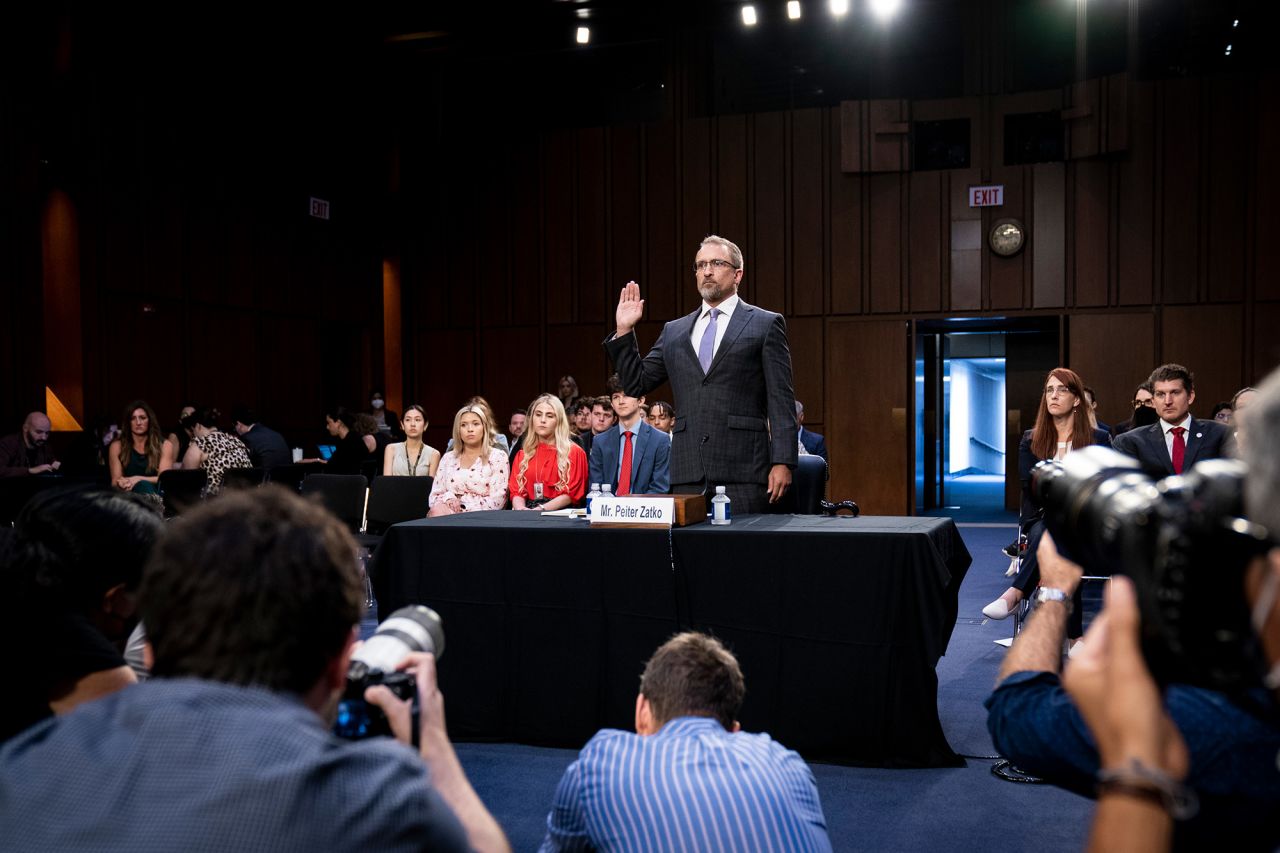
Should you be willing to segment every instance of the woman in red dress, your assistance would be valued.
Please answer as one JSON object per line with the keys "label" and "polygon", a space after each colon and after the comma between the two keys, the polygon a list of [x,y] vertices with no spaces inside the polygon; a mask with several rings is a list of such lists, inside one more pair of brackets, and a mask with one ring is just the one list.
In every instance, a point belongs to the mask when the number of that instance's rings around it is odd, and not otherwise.
{"label": "woman in red dress", "polygon": [[579,504],[585,494],[588,464],[585,452],[571,439],[568,419],[564,407],[557,396],[545,394],[535,400],[528,411],[528,426],[521,449],[516,453],[512,464],[509,485],[513,510],[537,509],[551,511]]}

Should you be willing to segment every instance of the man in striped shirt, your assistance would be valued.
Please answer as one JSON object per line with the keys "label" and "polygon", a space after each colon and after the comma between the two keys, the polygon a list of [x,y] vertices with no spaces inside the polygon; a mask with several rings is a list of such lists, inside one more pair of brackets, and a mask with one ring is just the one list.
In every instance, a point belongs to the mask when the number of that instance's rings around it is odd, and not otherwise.
{"label": "man in striped shirt", "polygon": [[678,634],[657,650],[645,667],[636,706],[636,734],[605,729],[595,735],[561,777],[541,850],[662,851],[706,850],[729,851],[830,851],[831,847],[813,774],[800,756],[763,734],[742,733],[736,719],[745,691],[743,676],[735,657],[714,638],[689,631]]}

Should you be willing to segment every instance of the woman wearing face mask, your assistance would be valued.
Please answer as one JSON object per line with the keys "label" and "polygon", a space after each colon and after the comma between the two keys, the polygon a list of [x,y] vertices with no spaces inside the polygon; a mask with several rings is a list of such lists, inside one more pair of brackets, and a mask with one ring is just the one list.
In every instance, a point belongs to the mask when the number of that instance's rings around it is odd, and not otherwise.
{"label": "woman wearing face mask", "polygon": [[384,453],[383,476],[426,476],[435,477],[441,457],[439,451],[423,443],[423,434],[428,424],[424,409],[417,404],[408,406],[400,423],[405,436],[405,442],[388,444]]}
{"label": "woman wearing face mask", "polygon": [[558,398],[545,393],[536,399],[530,408],[523,442],[513,461],[509,485],[514,510],[534,509],[552,511],[578,504],[585,494],[588,464],[585,451],[570,438],[568,418]]}
{"label": "woman wearing face mask", "polygon": [[386,434],[395,434],[398,420],[395,412],[385,408],[385,398],[381,390],[374,390],[371,395],[370,404],[370,414],[376,423],[378,430]]}
{"label": "woman wearing face mask", "polygon": [[486,410],[469,404],[458,411],[454,418],[452,447],[441,457],[429,500],[431,517],[463,512],[501,509],[506,504],[508,461],[506,452],[490,443],[492,431]]}

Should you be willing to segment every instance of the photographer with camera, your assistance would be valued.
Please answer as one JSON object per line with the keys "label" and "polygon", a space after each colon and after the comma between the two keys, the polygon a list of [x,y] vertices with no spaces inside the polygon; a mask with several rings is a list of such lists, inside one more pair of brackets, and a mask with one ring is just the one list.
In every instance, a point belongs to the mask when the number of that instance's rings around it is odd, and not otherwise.
{"label": "photographer with camera", "polygon": [[[988,726],[996,747],[1021,768],[1085,795],[1098,794],[1101,804],[1094,843],[1136,849],[1137,836],[1118,835],[1114,824],[1136,821],[1153,850],[1167,842],[1172,817],[1187,818],[1178,828],[1178,843],[1271,850],[1280,838],[1280,706],[1259,677],[1270,666],[1266,686],[1277,690],[1276,662],[1280,657],[1280,615],[1275,612],[1275,591],[1280,581],[1280,551],[1271,550],[1267,563],[1255,555],[1266,547],[1257,528],[1239,517],[1244,489],[1252,520],[1280,530],[1275,498],[1280,491],[1280,446],[1252,447],[1247,469],[1238,462],[1209,461],[1184,475],[1154,484],[1124,458],[1094,449],[1036,473],[1033,484],[1045,503],[1049,531],[1039,547],[1043,595],[1001,667],[995,691],[987,700]],[[1064,686],[1058,675],[1069,599],[1084,569],[1096,574],[1118,573],[1108,588],[1108,605],[1087,634],[1083,652],[1067,665]],[[1280,373],[1268,383],[1271,393],[1251,420],[1260,435],[1280,430]]]}
{"label": "photographer with camera", "polygon": [[339,522],[322,508],[274,486],[221,496],[171,524],[148,560],[139,596],[154,678],[31,728],[0,749],[0,818],[6,850],[114,849],[135,851],[312,850],[507,850],[506,838],[471,787],[445,734],[444,711],[432,654],[411,653],[397,665],[416,679],[420,708],[419,751],[410,748],[410,705],[383,686],[368,687],[362,698],[381,709],[398,741],[377,738],[358,743],[337,739],[329,730],[346,684],[364,599],[354,541]]}

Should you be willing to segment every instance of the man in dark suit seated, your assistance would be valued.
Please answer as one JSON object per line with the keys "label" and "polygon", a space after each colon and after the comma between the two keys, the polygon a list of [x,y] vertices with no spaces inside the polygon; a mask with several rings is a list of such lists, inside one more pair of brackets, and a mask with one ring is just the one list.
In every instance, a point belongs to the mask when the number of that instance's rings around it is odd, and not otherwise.
{"label": "man in dark suit seated", "polygon": [[644,399],[628,396],[616,374],[610,378],[608,385],[611,395],[611,404],[619,423],[594,439],[589,459],[590,483],[609,484],[615,495],[646,494],[665,494],[670,490],[669,469],[670,440],[645,422],[640,409]]}
{"label": "man in dark suit seated", "polygon": [[823,435],[807,430],[804,426],[804,406],[798,399],[795,403],[796,416],[799,427],[799,445],[803,447],[807,454],[819,456],[829,462],[827,449]]}
{"label": "man in dark suit seated", "polygon": [[233,413],[235,431],[247,447],[251,463],[256,467],[270,468],[289,464],[293,462],[291,449],[281,434],[257,422],[257,416],[253,410],[243,406],[237,408]]}
{"label": "man in dark suit seated", "polygon": [[1217,422],[1196,419],[1190,415],[1190,407],[1195,398],[1192,373],[1182,365],[1169,363],[1156,368],[1149,380],[1152,386],[1155,409],[1161,420],[1151,426],[1131,430],[1116,438],[1113,448],[1139,460],[1153,476],[1166,476],[1185,473],[1196,461],[1223,457],[1223,444],[1228,434],[1227,429]]}

